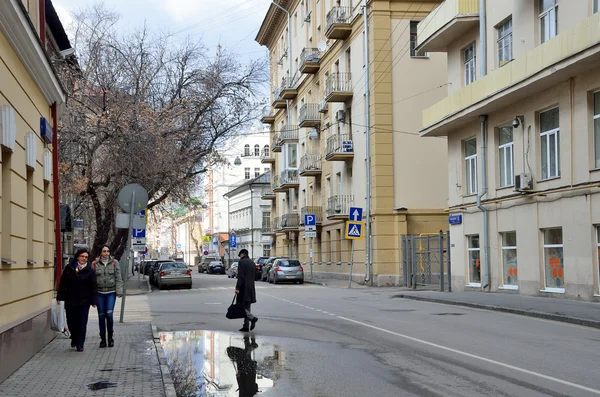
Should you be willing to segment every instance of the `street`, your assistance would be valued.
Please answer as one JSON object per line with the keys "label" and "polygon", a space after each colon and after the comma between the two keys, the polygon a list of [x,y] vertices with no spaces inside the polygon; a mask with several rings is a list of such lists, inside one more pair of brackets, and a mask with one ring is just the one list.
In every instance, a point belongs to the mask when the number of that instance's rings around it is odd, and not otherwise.
{"label": "street", "polygon": [[[362,395],[401,396],[585,396],[600,395],[600,381],[596,375],[600,330],[508,314],[393,298],[399,289],[335,288],[316,285],[273,285],[258,281],[257,286],[257,302],[252,311],[261,318],[252,334],[259,346],[274,345],[286,354],[286,360],[267,396],[357,396]],[[235,281],[222,275],[206,275],[193,272],[194,283],[192,291],[153,291],[148,297],[153,322],[161,332],[188,331],[218,331],[241,340],[241,320],[227,320],[224,314],[232,299]]]}

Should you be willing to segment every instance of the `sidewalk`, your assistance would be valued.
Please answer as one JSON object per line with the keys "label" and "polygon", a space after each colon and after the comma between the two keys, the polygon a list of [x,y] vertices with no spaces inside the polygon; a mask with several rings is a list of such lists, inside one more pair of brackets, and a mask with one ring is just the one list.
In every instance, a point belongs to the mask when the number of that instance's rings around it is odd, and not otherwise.
{"label": "sidewalk", "polygon": [[592,327],[600,328],[600,303],[555,298],[524,296],[515,294],[476,292],[455,292],[419,291],[407,290],[393,296],[393,298],[401,298],[456,305],[492,310],[558,321]]}

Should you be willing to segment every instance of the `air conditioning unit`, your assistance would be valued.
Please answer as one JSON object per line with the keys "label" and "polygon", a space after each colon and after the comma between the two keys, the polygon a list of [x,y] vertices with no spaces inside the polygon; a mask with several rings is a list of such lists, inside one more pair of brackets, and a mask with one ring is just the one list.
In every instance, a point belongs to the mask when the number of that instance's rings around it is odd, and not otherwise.
{"label": "air conditioning unit", "polygon": [[533,181],[531,175],[526,173],[522,173],[520,174],[515,176],[515,190],[518,191],[523,191],[532,190],[533,186]]}
{"label": "air conditioning unit", "polygon": [[344,110],[338,110],[336,113],[336,121],[344,123],[343,122],[345,121],[345,117],[346,113]]}
{"label": "air conditioning unit", "polygon": [[311,20],[311,11],[307,11],[304,15],[304,22],[310,22]]}

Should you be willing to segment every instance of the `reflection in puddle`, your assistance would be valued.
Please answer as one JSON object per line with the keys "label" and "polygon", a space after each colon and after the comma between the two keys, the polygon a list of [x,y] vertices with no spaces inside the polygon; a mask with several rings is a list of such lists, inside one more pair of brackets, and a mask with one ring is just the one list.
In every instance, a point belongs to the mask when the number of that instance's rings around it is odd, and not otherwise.
{"label": "reflection in puddle", "polygon": [[160,339],[168,361],[178,397],[214,396],[241,397],[250,397],[274,387],[274,381],[278,378],[277,373],[284,363],[284,354],[280,351],[278,346],[258,342],[249,336],[206,331],[186,331],[184,332],[166,332],[160,333]]}

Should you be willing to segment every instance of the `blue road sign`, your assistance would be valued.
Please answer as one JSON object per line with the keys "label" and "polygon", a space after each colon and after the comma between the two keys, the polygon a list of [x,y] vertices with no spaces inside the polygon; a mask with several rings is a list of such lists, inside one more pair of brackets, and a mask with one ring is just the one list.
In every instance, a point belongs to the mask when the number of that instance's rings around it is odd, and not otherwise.
{"label": "blue road sign", "polygon": [[350,220],[356,222],[360,222],[362,221],[363,209],[358,207],[350,207],[349,216]]}
{"label": "blue road sign", "polygon": [[132,229],[132,236],[134,239],[137,238],[145,238],[146,236],[146,229]]}
{"label": "blue road sign", "polygon": [[314,214],[305,214],[304,216],[304,220],[305,226],[316,226],[316,215]]}
{"label": "blue road sign", "polygon": [[237,238],[235,234],[231,234],[230,236],[230,240],[229,244],[230,248],[237,248]]}
{"label": "blue road sign", "polygon": [[348,221],[346,222],[345,233],[345,237],[346,239],[357,240],[361,240],[363,237],[363,228],[364,224],[361,222]]}

